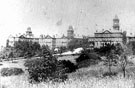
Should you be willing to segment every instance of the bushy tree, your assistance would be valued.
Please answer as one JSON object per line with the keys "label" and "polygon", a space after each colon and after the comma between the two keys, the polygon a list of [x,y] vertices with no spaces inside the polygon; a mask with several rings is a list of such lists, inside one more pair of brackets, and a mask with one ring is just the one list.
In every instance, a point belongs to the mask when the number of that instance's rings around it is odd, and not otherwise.
{"label": "bushy tree", "polygon": [[[118,58],[116,54],[115,55],[115,50],[111,49],[113,50],[109,51],[106,55],[106,59],[104,60],[104,64],[107,65],[109,69],[109,73],[112,73],[112,68],[110,67],[115,66],[118,64]],[[110,76],[111,76],[111,75],[110,74]]]}
{"label": "bushy tree", "polygon": [[72,72],[74,68],[71,69],[72,66],[73,68],[73,63],[71,63],[67,61],[59,61],[53,56],[52,55],[52,54],[49,49],[45,46],[42,46],[40,54],[40,58],[36,59],[38,58],[34,59],[28,59],[25,63],[24,65],[28,68],[29,76],[30,83],[31,82],[39,82],[51,80],[52,81],[61,81],[59,82],[66,80],[67,78],[67,77],[66,73],[68,72]]}
{"label": "bushy tree", "polygon": [[131,51],[132,50],[133,51],[133,55],[135,55],[135,41],[131,41],[125,45],[127,45],[127,47],[132,47]]}
{"label": "bushy tree", "polygon": [[98,54],[94,53],[86,52],[88,51],[83,51],[78,58],[76,58],[77,65],[79,68],[84,67],[88,67],[88,66],[97,64],[100,60],[101,62],[101,59]]}
{"label": "bushy tree", "polygon": [[130,54],[131,56],[133,52],[132,51],[132,46],[122,45],[124,46],[118,46],[121,48],[118,49],[119,53],[118,55],[119,57],[119,63],[121,68],[123,72],[123,75],[125,78],[126,74],[126,68],[128,64],[128,57]]}
{"label": "bushy tree", "polygon": [[75,64],[68,60],[62,60],[58,62],[61,63],[66,70],[65,71],[66,73],[70,73],[76,71],[78,68]]}
{"label": "bushy tree", "polygon": [[113,45],[109,44],[104,45],[106,46],[101,47],[98,49],[96,49],[96,51],[99,55],[104,56],[105,56],[105,59],[102,61],[104,61],[104,65],[108,66],[108,68],[109,72],[108,72],[110,75],[110,77],[113,72],[112,71],[112,66],[114,66],[118,65],[118,59],[119,59],[117,54],[119,53],[119,52],[116,47],[116,45],[111,44]]}
{"label": "bushy tree", "polygon": [[45,81],[45,82],[49,80],[50,82],[50,80],[53,81],[63,81],[67,79],[67,75],[65,74],[65,70],[67,69],[65,69],[63,64],[62,64],[54,58],[50,57],[45,57],[47,58],[42,57],[44,58],[32,59],[28,60],[25,62],[25,66],[28,67],[29,79],[31,83],[36,82],[41,82]]}
{"label": "bushy tree", "polygon": [[18,55],[18,56],[23,57],[31,57],[37,54],[38,54],[38,53],[40,50],[40,46],[37,42],[27,41],[18,41],[16,42],[15,43],[14,48],[16,52]]}
{"label": "bushy tree", "polygon": [[99,48],[95,48],[94,51],[98,53],[98,54],[102,56],[106,56],[109,55],[110,51],[115,49],[115,45],[113,44],[104,44],[106,45]]}

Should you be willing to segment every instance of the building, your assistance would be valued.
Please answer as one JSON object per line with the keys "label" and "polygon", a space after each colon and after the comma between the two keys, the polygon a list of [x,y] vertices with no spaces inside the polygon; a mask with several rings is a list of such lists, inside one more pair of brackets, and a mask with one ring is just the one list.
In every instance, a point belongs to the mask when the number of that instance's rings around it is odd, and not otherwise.
{"label": "building", "polygon": [[118,43],[123,44],[123,36],[125,35],[128,43],[130,41],[135,41],[135,37],[130,37],[126,36],[126,32],[124,31],[123,33],[121,29],[120,31],[119,19],[117,15],[116,15],[113,20],[113,26],[112,27],[114,28],[106,30],[102,29],[102,31],[101,32],[97,32],[97,30],[95,34],[94,32],[94,37],[90,37],[89,36],[88,41],[90,45],[90,47],[94,47],[99,48],[102,46],[105,46],[107,44],[117,44]]}
{"label": "building", "polygon": [[[26,33],[22,35],[16,36],[17,37],[13,36],[10,36],[10,37],[7,42],[7,46],[14,46],[15,41],[27,41],[38,42],[42,47],[42,45],[46,45],[51,49],[53,49],[63,47],[67,47],[68,43],[73,39],[77,39],[81,44],[85,38],[86,37],[75,36],[74,32],[74,28],[70,25],[68,28],[67,32],[67,36],[64,35],[60,37],[57,36],[53,36],[53,37],[49,35],[41,35],[40,37],[36,38],[34,36],[32,32],[30,27],[28,27]],[[125,31],[120,30],[120,26],[119,23],[120,21],[117,15],[116,15],[113,20],[113,24],[112,29],[106,29],[108,30],[102,29],[101,31],[97,31],[94,33],[94,37],[88,37],[89,48],[95,48],[93,47],[99,48],[106,45],[107,44],[116,44],[118,43],[123,44],[123,38],[125,35],[127,42],[134,41],[135,41],[135,37],[133,36],[127,36]]]}
{"label": "building", "polygon": [[82,41],[83,38],[82,37],[80,38],[73,36],[75,35],[74,32],[73,27],[70,25],[67,31],[67,36],[64,35],[60,37],[57,37],[53,36],[53,37],[49,35],[44,36],[46,35],[40,35],[40,37],[39,38],[35,38],[34,35],[33,35],[30,27],[28,27],[26,33],[22,35],[16,36],[17,37],[13,36],[10,36],[7,43],[7,46],[14,46],[14,44],[15,42],[20,40],[21,41],[27,41],[38,42],[41,46],[45,45],[49,47],[51,49],[53,49],[63,47],[67,47],[69,41],[71,41],[73,39],[79,39],[77,40]]}
{"label": "building", "polygon": [[67,38],[71,38],[70,39],[74,38],[74,31],[72,26],[70,25],[68,30],[67,31]]}

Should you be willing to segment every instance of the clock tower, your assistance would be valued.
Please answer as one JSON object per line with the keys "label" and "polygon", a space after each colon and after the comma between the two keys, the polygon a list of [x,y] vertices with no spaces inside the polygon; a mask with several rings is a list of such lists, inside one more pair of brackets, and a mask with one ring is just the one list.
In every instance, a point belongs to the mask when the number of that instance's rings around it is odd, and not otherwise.
{"label": "clock tower", "polygon": [[115,30],[119,30],[120,28],[119,23],[119,19],[117,15],[115,15],[115,18],[113,20],[113,29]]}

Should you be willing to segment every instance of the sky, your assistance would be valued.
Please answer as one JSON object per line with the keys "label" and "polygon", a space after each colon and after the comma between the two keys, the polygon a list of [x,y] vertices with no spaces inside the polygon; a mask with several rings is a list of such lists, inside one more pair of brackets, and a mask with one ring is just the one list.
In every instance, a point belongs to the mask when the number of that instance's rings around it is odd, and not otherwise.
{"label": "sky", "polygon": [[128,33],[133,32],[131,33],[135,33],[135,29],[134,31],[135,25],[135,0],[0,0],[0,41],[0,47],[1,45],[5,46],[6,44],[6,38],[7,40],[10,35],[22,34],[26,31],[28,27],[31,27],[33,34],[37,37],[38,37],[42,34],[47,35],[47,34],[52,35],[59,35],[66,34],[67,28],[68,30],[69,25],[72,25],[74,28],[75,34],[93,36],[94,32],[97,30],[108,29],[112,29],[112,20],[116,14],[120,20],[120,29],[128,31]]}

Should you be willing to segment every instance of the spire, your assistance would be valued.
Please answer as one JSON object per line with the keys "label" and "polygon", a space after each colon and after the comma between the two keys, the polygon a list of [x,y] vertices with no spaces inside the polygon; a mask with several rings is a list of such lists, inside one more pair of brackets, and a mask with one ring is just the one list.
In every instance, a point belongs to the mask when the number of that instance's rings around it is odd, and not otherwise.
{"label": "spire", "polygon": [[119,19],[117,15],[116,14],[113,20],[113,29],[115,30],[119,30],[120,28],[119,23]]}
{"label": "spire", "polygon": [[114,19],[118,19],[118,18],[117,14],[116,14]]}

